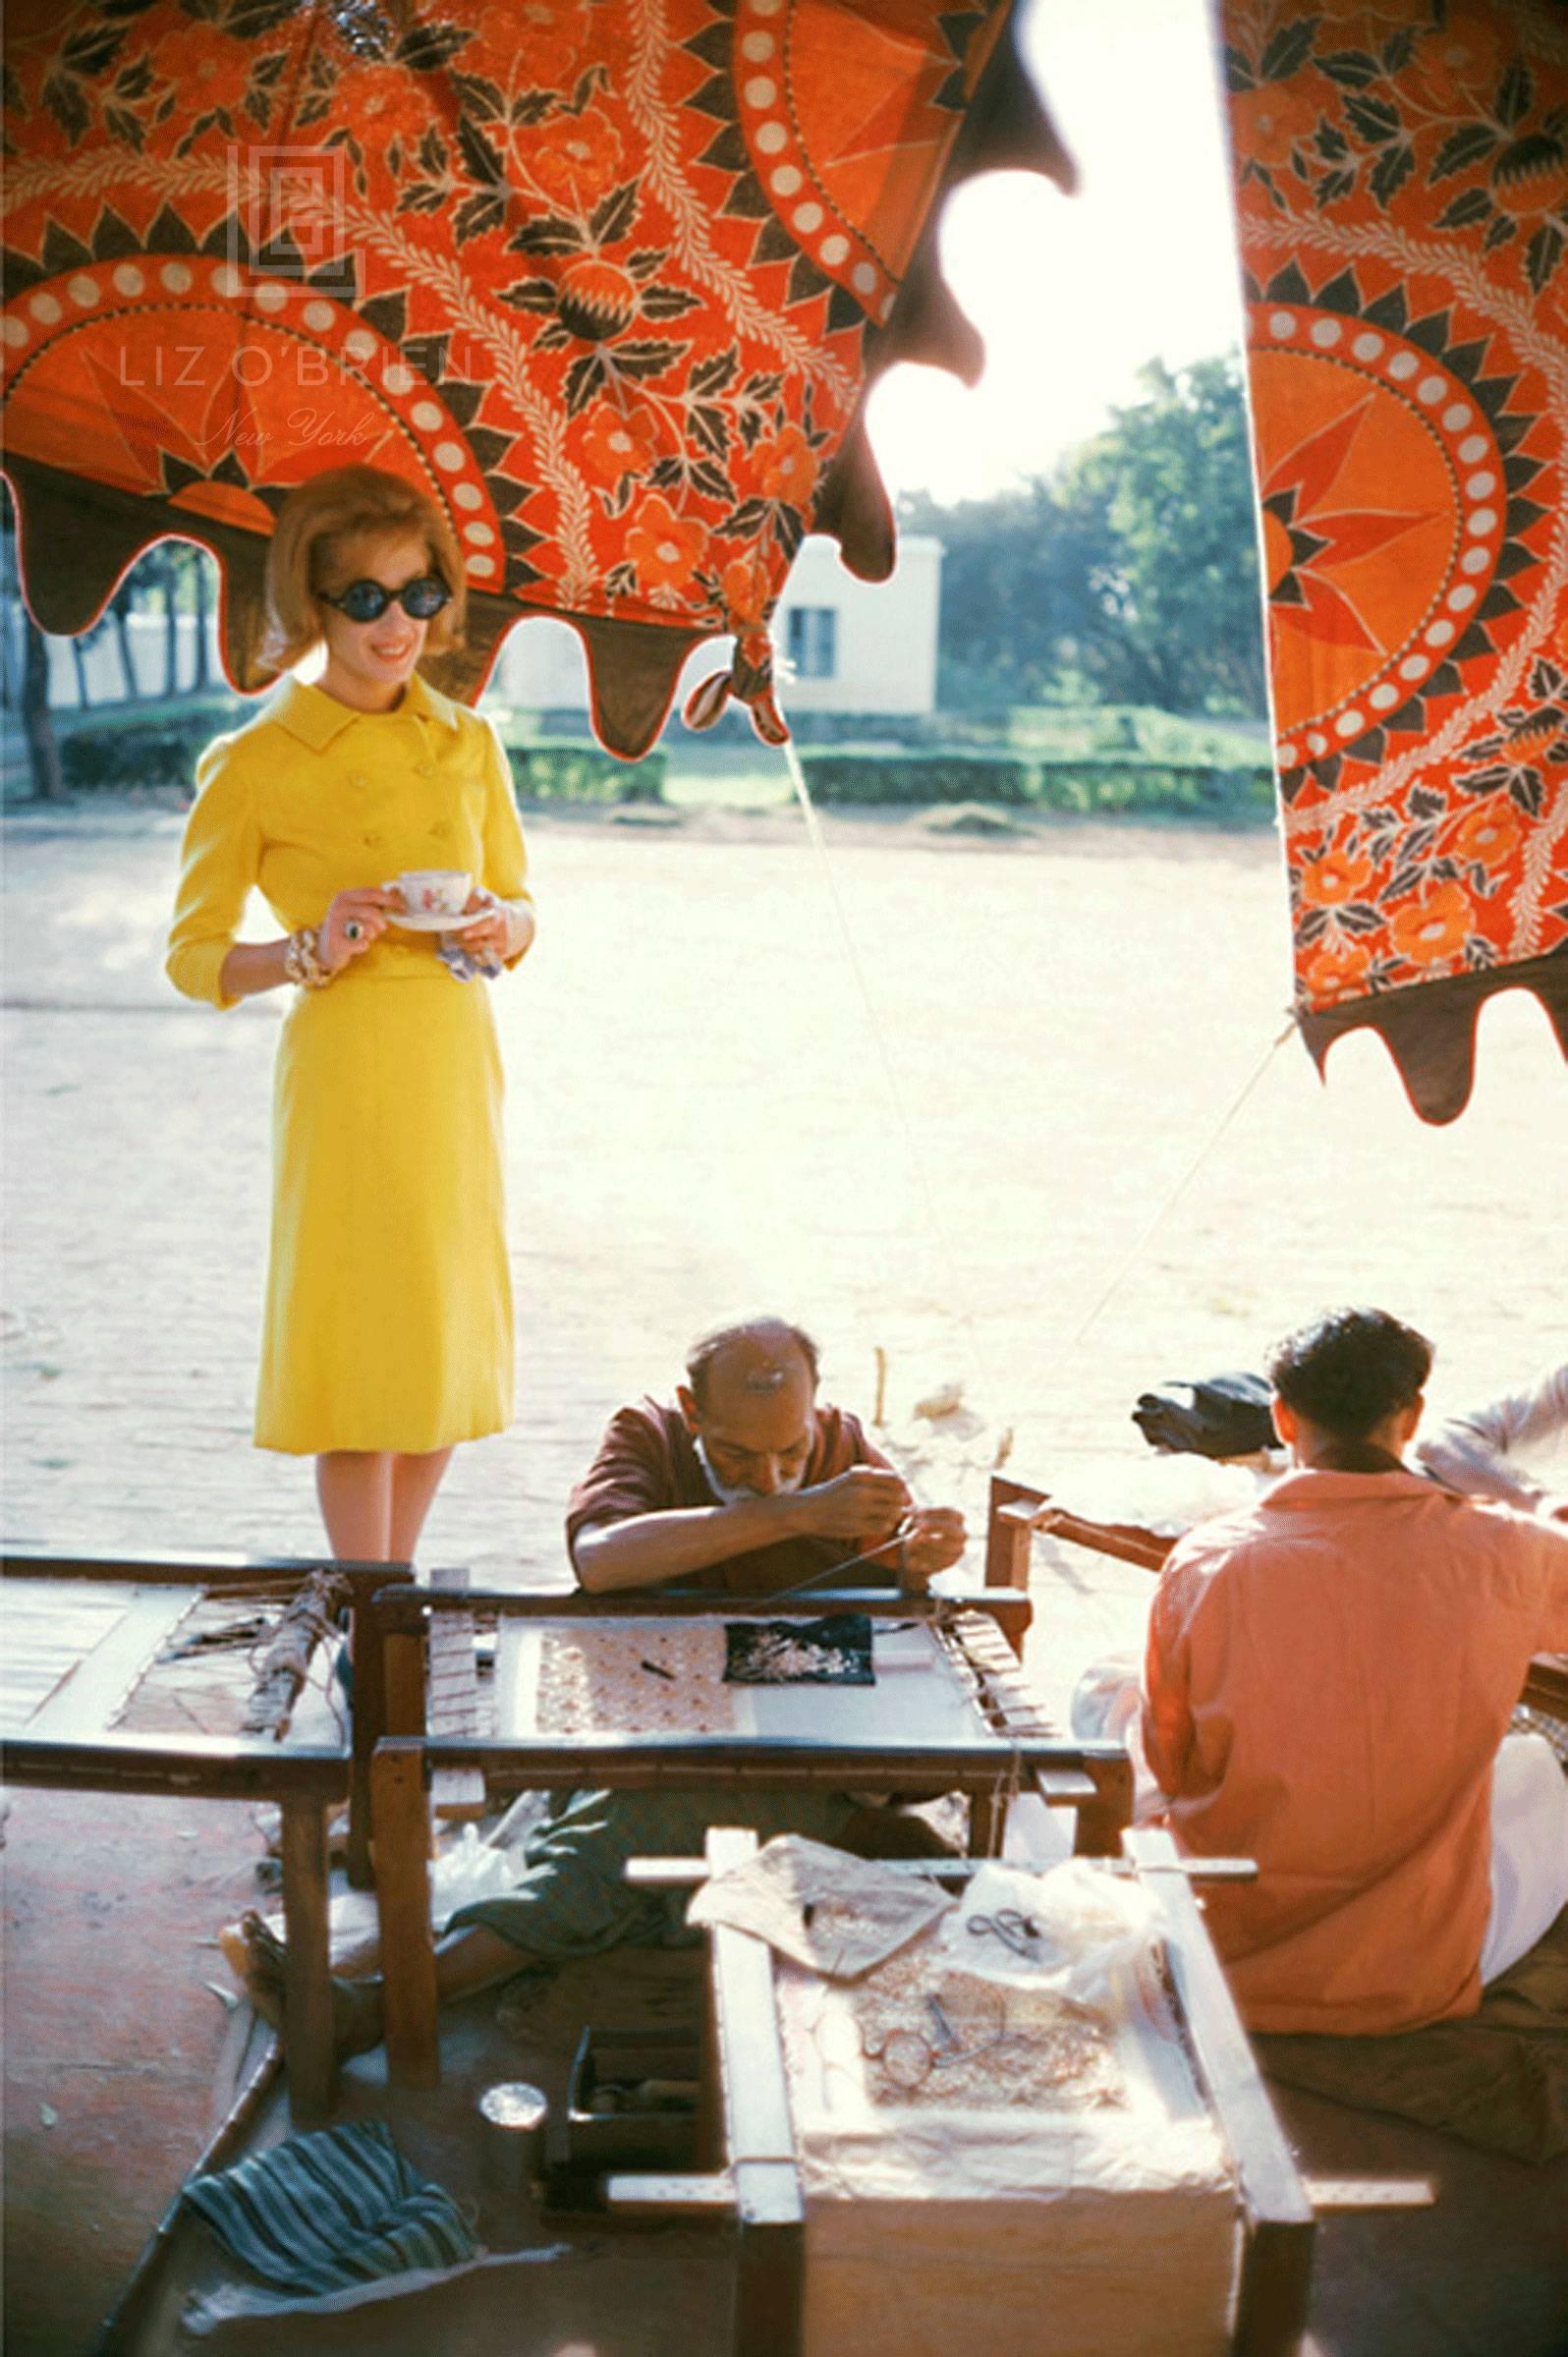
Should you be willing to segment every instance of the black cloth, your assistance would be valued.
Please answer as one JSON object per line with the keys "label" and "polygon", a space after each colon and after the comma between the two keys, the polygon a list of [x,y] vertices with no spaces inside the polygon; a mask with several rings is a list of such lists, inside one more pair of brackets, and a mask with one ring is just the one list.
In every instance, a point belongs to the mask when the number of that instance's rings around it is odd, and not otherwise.
{"label": "black cloth", "polygon": [[1279,1444],[1271,1414],[1271,1388],[1262,1376],[1247,1373],[1232,1373],[1193,1381],[1170,1382],[1161,1390],[1142,1393],[1131,1416],[1151,1447],[1170,1453],[1196,1453],[1214,1460],[1245,1456]]}

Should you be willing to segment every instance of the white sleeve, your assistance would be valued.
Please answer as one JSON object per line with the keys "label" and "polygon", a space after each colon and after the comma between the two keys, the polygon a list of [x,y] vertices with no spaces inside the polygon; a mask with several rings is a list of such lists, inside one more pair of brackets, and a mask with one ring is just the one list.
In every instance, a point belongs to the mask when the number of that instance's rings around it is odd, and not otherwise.
{"label": "white sleeve", "polygon": [[1568,1433],[1568,1363],[1547,1372],[1526,1389],[1443,1423],[1417,1443],[1414,1454],[1426,1471],[1455,1489],[1535,1513],[1557,1502],[1551,1490],[1517,1460],[1533,1452],[1548,1450]]}

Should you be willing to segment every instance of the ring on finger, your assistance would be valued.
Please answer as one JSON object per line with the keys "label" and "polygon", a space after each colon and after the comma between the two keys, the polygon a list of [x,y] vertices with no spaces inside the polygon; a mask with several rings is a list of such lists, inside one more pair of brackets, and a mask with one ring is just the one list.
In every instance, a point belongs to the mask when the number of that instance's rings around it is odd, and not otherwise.
{"label": "ring on finger", "polygon": [[357,941],[361,939],[364,929],[359,921],[351,919],[345,924],[344,930],[346,939],[350,941]]}

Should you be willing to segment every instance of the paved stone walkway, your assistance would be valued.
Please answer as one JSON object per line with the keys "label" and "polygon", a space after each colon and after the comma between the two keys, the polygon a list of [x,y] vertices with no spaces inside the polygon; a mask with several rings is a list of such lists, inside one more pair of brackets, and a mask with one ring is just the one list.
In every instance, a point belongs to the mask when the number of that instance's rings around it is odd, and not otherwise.
{"label": "paved stone walkway", "polygon": [[[1364,1038],[1338,1049],[1328,1092],[1288,1040],[1154,1237],[1138,1240],[1279,1032],[1285,991],[1283,898],[1270,838],[1068,823],[1022,843],[936,842],[909,820],[828,824],[831,870],[871,999],[868,1009],[827,879],[791,815],[711,815],[657,829],[554,814],[531,822],[542,934],[529,967],[497,991],[510,1087],[511,1245],[521,1334],[516,1427],[461,1454],[428,1527],[426,1560],[469,1560],[488,1578],[557,1576],[563,1497],[617,1400],[671,1381],[688,1333],[738,1304],[784,1305],[819,1331],[834,1393],[868,1408],[878,1345],[889,1355],[888,1415],[926,1490],[978,1506],[999,1429],[1016,1428],[1018,1467],[1053,1478],[1133,1443],[1128,1408],[1150,1380],[1255,1364],[1268,1335],[1326,1299],[1373,1297],[1428,1325],[1451,1396],[1504,1384],[1564,1344],[1561,1170],[1568,1165],[1568,1090],[1542,1016],[1525,999],[1487,1011],[1476,1103],[1450,1131],[1416,1124],[1380,1049]],[[181,822],[172,812],[92,807],[8,819],[5,836],[5,1531],[51,1543],[308,1552],[319,1543],[308,1467],[250,1446],[250,1403],[265,1240],[268,1077],[280,1001],[253,1002],[223,1018],[178,999],[160,972]],[[969,1412],[938,1428],[911,1417],[917,1399],[960,1380]],[[1085,1341],[1074,1335],[1131,1253],[1134,1258]]]}

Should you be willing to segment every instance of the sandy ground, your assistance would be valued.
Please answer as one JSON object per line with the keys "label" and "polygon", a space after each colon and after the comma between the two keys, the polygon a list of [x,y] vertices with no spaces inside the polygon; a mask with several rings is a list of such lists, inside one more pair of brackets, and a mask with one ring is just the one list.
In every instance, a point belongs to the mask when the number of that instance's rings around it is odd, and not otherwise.
{"label": "sandy ground", "polygon": [[[1003,846],[931,838],[914,821],[829,822],[826,874],[791,814],[700,815],[659,828],[551,815],[530,827],[544,929],[535,956],[497,995],[511,1089],[511,1241],[521,1338],[514,1429],[461,1454],[431,1521],[424,1560],[470,1562],[486,1579],[564,1578],[560,1509],[608,1411],[625,1395],[671,1383],[691,1330],[747,1302],[785,1306],[820,1333],[831,1391],[868,1410],[885,1352],[889,1437],[925,1497],[958,1496],[980,1526],[987,1465],[1011,1426],[1015,1467],[1092,1511],[1188,1515],[1211,1476],[1194,1460],[1151,1460],[1126,1419],[1139,1389],[1163,1378],[1256,1364],[1268,1335],[1328,1299],[1371,1297],[1421,1320],[1440,1342],[1440,1392],[1453,1401],[1507,1385],[1568,1341],[1561,1195],[1568,1150],[1568,1088],[1544,1017],[1523,998],[1488,1010],[1473,1107],[1450,1131],[1422,1128],[1375,1042],[1342,1045],[1324,1092],[1284,1023],[1284,902],[1270,837],[1069,824]],[[308,1553],[319,1543],[308,1466],[251,1447],[250,1406],[265,1243],[268,1075],[281,1005],[255,1001],[223,1018],[179,1000],[160,973],[180,820],[150,810],[14,816],[4,827],[4,1535],[62,1546]],[[15,2299],[9,2325],[19,2351],[80,2348],[195,2150],[223,2027],[192,1927],[221,1921],[246,1871],[192,1816],[149,1854],[150,1803],[123,1827],[92,1804],[23,1792],[12,1823],[7,1939],[20,2013],[7,2066]],[[1054,1709],[1089,1653],[1138,1641],[1148,1575],[1044,1542],[1037,1549],[1031,1666]],[[123,2058],[87,1990],[128,1936],[141,1954],[140,1991],[175,2063],[152,2127],[135,2024]],[[933,1425],[914,1403],[949,1383],[965,1386],[961,1412]],[[181,1915],[169,1897],[184,1871],[211,1882]],[[103,2161],[136,2135],[140,2173]]]}
{"label": "sandy ground", "polygon": [[[888,1355],[887,1413],[924,1489],[978,1507],[999,1431],[1014,1428],[1016,1469],[1107,1505],[1105,1455],[1147,1463],[1127,1413],[1148,1383],[1255,1363],[1270,1334],[1327,1300],[1372,1298],[1418,1320],[1438,1340],[1441,1395],[1488,1394],[1563,1349],[1568,1320],[1560,1185],[1568,1159],[1568,1088],[1544,1016],[1522,995],[1487,1009],[1472,1107],[1447,1131],[1418,1123],[1379,1045],[1365,1035],[1338,1047],[1323,1090],[1294,1037],[1275,1048],[1287,993],[1282,891],[1272,837],[1067,822],[1020,842],[935,838],[912,820],[828,821],[825,870],[791,814],[710,814],[659,828],[550,814],[530,825],[542,935],[526,969],[496,991],[510,1084],[510,1227],[520,1329],[517,1421],[508,1434],[462,1452],[429,1525],[425,1559],[470,1561],[492,1577],[560,1575],[559,1509],[608,1412],[622,1397],[670,1384],[689,1333],[738,1304],[782,1305],[819,1332],[832,1393],[868,1410],[878,1347]],[[6,1533],[57,1544],[308,1551],[318,1543],[308,1467],[250,1446],[250,1405],[265,1242],[268,1076],[280,1000],[252,1002],[224,1018],[178,999],[160,970],[181,822],[172,812],[93,808],[11,817],[4,830]],[[958,1381],[966,1411],[940,1428],[911,1417],[915,1401]]]}

